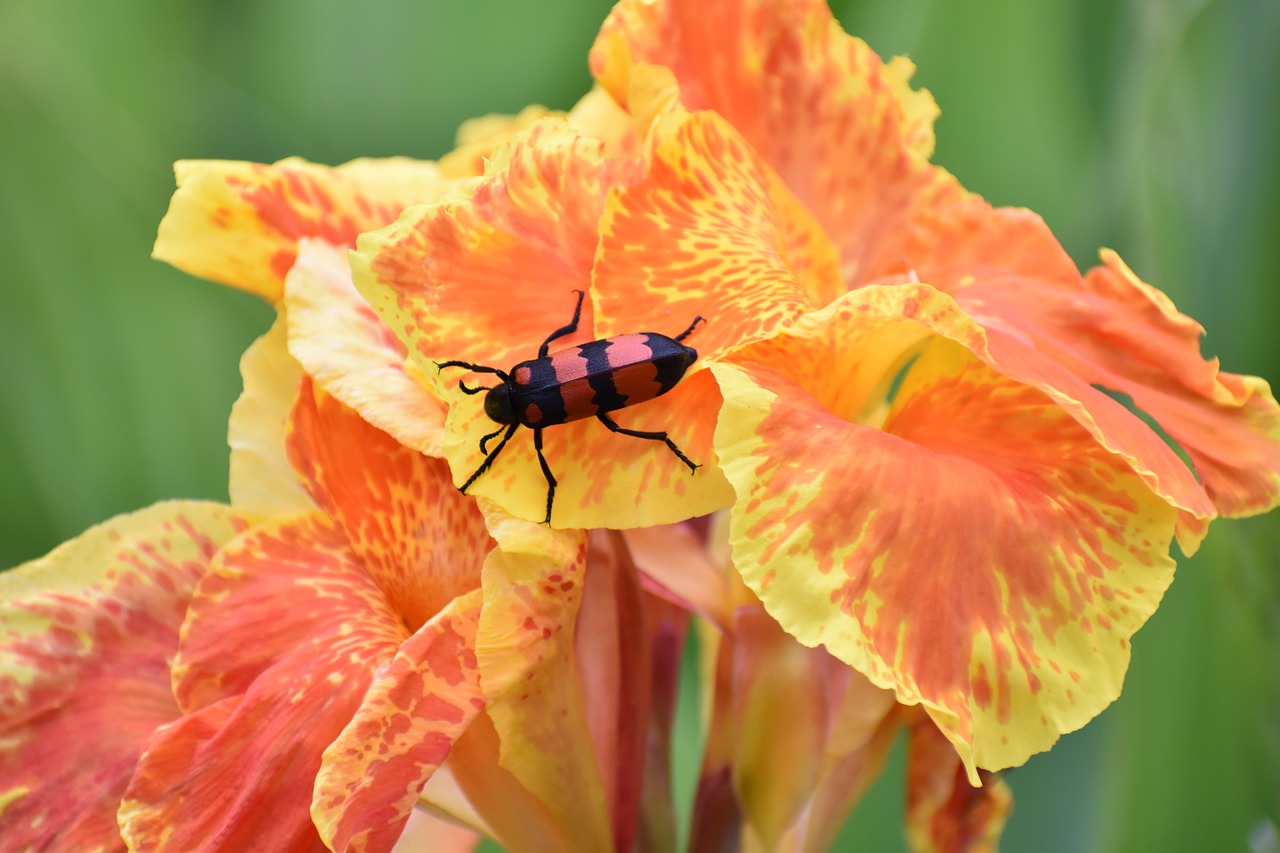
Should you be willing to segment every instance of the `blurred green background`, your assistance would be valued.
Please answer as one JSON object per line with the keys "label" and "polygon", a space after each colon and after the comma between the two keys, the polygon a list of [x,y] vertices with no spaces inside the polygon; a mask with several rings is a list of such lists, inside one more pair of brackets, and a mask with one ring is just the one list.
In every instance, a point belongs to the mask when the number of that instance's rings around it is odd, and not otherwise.
{"label": "blurred green background", "polygon": [[[180,158],[276,159],[292,154],[331,164],[366,155],[437,156],[448,150],[457,123],[475,114],[516,111],[532,101],[565,108],[590,86],[585,54],[608,2],[511,3],[494,0],[355,3],[125,0],[110,4],[6,0],[0,6],[0,225],[6,246],[0,277],[0,566],[32,559],[96,521],[168,497],[226,498],[225,418],[239,387],[238,355],[269,323],[271,310],[250,296],[187,277],[148,258],[154,234],[172,190],[171,161]],[[936,160],[997,203],[1031,207],[1044,216],[1083,266],[1109,245],[1207,327],[1206,349],[1232,370],[1280,379],[1280,8],[1276,0],[973,0],[963,3],[864,1],[836,3],[839,19],[885,56],[907,52],[920,67],[914,82],[933,91],[942,108]],[[1266,827],[1280,822],[1280,592],[1280,516],[1218,524],[1199,557],[1184,562],[1163,607],[1137,637],[1125,694],[1100,720],[1010,775],[1017,807],[1003,845],[1008,850],[1278,850]],[[841,850],[900,849],[900,766],[872,794],[842,839]]]}

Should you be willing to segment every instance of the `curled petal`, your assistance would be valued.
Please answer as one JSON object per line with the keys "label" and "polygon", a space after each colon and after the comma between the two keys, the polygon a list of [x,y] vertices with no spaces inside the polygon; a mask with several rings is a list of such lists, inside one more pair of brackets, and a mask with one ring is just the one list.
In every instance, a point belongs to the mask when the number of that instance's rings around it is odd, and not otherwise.
{"label": "curled petal", "polygon": [[233,406],[228,427],[228,443],[231,448],[229,486],[230,501],[238,510],[267,516],[292,514],[314,510],[314,505],[298,481],[288,459],[285,445],[286,423],[302,378],[302,369],[286,349],[286,319],[281,313],[270,330],[249,347],[239,362],[244,389]]}
{"label": "curled petal", "polygon": [[491,531],[501,547],[490,554],[485,566],[484,601],[479,624],[476,650],[487,707],[500,743],[500,764],[546,807],[566,849],[602,850],[614,847],[600,770],[594,755],[584,704],[573,658],[575,624],[584,586],[586,542],[584,533],[557,531],[506,516],[496,509],[486,509]]}
{"label": "curled petal", "polygon": [[413,631],[453,599],[479,587],[481,564],[493,545],[474,500],[453,488],[446,463],[405,447],[305,380],[290,422],[289,449],[291,460],[311,496],[332,520],[357,563],[372,578],[400,620]]}
{"label": "curled petal", "polygon": [[[850,352],[860,340],[879,347],[892,324],[869,303],[861,309],[823,312],[790,338],[789,358],[712,366],[727,400],[715,441],[739,497],[730,517],[734,560],[744,579],[788,632],[807,645],[820,644],[910,705],[921,703],[956,747],[974,780],[977,766],[994,769],[1016,765],[1090,719],[1117,696],[1129,654],[1129,637],[1144,623],[1173,576],[1168,547],[1178,514],[1119,456],[1105,449],[1068,411],[1042,391],[1002,376],[956,341],[938,337],[924,341],[879,429],[855,422],[865,406],[843,399],[845,386],[866,385]],[[904,297],[903,287],[881,291],[891,301]]]}
{"label": "curled petal", "polygon": [[295,260],[298,241],[304,237],[316,237],[336,246],[354,246],[358,234],[388,225],[406,205],[434,200],[450,185],[433,164],[398,158],[380,160],[360,159],[335,168],[316,165],[292,157],[273,165],[228,161],[179,161],[175,166],[178,187],[160,227],[152,255],[192,274],[252,292],[275,304],[282,298],[284,278]]}
{"label": "curled petal", "polygon": [[444,407],[427,388],[427,383],[416,363],[407,359],[405,347],[357,292],[352,280],[346,251],[306,238],[299,243],[298,258],[287,277],[285,299],[289,328],[289,350],[321,388],[359,413],[365,419],[410,448],[439,457],[444,425]]}
{"label": "curled petal", "polygon": [[123,849],[115,814],[142,749],[154,730],[180,716],[170,685],[169,663],[178,646],[178,633],[191,593],[217,548],[234,535],[238,523],[226,506],[173,501],[119,517],[91,529],[39,559],[0,574],[0,744],[0,835],[9,849]]}
{"label": "curled petal", "polygon": [[481,594],[477,589],[451,603],[402,645],[390,665],[375,678],[357,713],[336,740],[326,749],[312,804],[312,816],[325,843],[335,850],[387,850],[401,835],[426,782],[444,760],[459,737],[484,706],[474,649]]}
{"label": "curled petal", "polygon": [[455,149],[440,159],[439,166],[442,174],[456,178],[469,178],[483,175],[486,171],[486,163],[499,149],[508,144],[521,132],[541,119],[562,115],[539,105],[529,105],[515,115],[491,114],[466,120],[458,127]]}
{"label": "curled petal", "polygon": [[1000,286],[976,286],[958,292],[962,304],[977,303],[1035,341],[1036,347],[1083,379],[1128,396],[1186,451],[1216,509],[1225,516],[1252,515],[1280,505],[1280,410],[1265,380],[1220,371],[1216,360],[1203,359],[1198,342],[1204,330],[1193,320],[1179,312],[1166,296],[1143,282],[1113,252],[1103,252],[1104,264],[1090,271],[1083,281],[1077,276],[1054,288],[1023,278]]}
{"label": "curled petal", "polygon": [[594,276],[597,293],[597,333],[608,335],[644,330],[673,335],[698,314],[708,321],[690,341],[704,361],[713,360],[734,348],[769,336],[773,331],[844,291],[835,249],[819,225],[727,122],[711,112],[690,114],[680,111],[659,119],[651,132],[644,176],[632,185],[615,189],[606,203]]}
{"label": "curled petal", "polygon": [[864,255],[892,231],[895,212],[939,186],[956,191],[944,172],[928,166],[937,108],[928,92],[912,90],[907,83],[914,68],[904,57],[885,64],[867,44],[842,32],[824,0],[770,0],[748,3],[732,0],[683,3],[672,0],[626,0],[615,7],[591,51],[591,69],[603,86],[633,113],[647,108],[635,102],[636,77],[655,64],[671,70],[684,108],[715,111],[733,126],[837,241],[846,278],[853,278],[865,263]]}

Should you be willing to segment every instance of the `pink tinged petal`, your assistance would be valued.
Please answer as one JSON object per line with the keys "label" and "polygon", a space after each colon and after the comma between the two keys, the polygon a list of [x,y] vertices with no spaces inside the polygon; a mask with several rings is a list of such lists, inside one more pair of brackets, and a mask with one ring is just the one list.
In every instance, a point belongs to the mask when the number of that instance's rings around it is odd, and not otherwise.
{"label": "pink tinged petal", "polygon": [[338,673],[355,666],[368,679],[374,661],[390,661],[396,647],[409,635],[403,621],[369,573],[356,561],[340,531],[318,512],[308,516],[272,520],[254,528],[225,547],[194,593],[183,628],[181,649],[174,665],[174,686],[181,708],[190,712],[249,690],[257,679],[281,663],[313,670],[315,679],[330,677],[323,669],[330,662]]}
{"label": "pink tinged petal", "polygon": [[601,774],[594,755],[582,693],[576,676],[574,628],[583,594],[586,537],[580,532],[562,532],[511,518],[496,510],[486,510],[491,530],[500,547],[489,555],[484,571],[484,604],[477,636],[477,654],[489,714],[501,744],[500,763],[544,805],[566,849],[609,850],[613,843]]}
{"label": "pink tinged petal", "polygon": [[419,853],[428,849],[434,853],[472,853],[480,841],[480,836],[471,829],[452,823],[420,809],[415,809],[410,816],[403,832],[393,848],[393,853]]}
{"label": "pink tinged petal", "polygon": [[689,611],[694,612],[723,629],[727,627],[729,602],[727,577],[688,523],[626,530],[624,536],[628,549],[642,573],[641,580],[646,591]]}
{"label": "pink tinged petal", "polygon": [[[1121,458],[1109,452],[1044,393],[1000,376],[955,342],[933,338],[908,373],[881,430],[850,423],[840,389],[857,373],[856,359],[832,358],[835,342],[872,341],[880,321],[868,321],[868,312],[830,312],[829,325],[796,342],[789,361],[713,367],[728,400],[716,441],[739,498],[730,520],[735,562],[743,577],[788,632],[807,645],[821,644],[908,704],[921,703],[960,752],[972,779],[978,766],[993,769],[1016,765],[1091,719],[1117,696],[1129,654],[1129,639],[1154,609],[1173,574],[1167,551],[1177,512],[1150,490]],[[800,382],[783,372],[791,364],[810,365]]]}
{"label": "pink tinged petal", "polygon": [[289,349],[320,387],[357,412],[365,419],[410,448],[439,457],[444,425],[445,407],[432,395],[417,364],[407,359],[403,345],[353,287],[346,251],[306,238],[299,243],[299,255],[286,280],[285,300],[289,325]]}
{"label": "pink tinged petal", "polygon": [[253,343],[241,358],[240,367],[244,388],[232,409],[228,430],[228,443],[231,448],[229,490],[232,505],[241,511],[270,517],[314,510],[314,505],[300,484],[289,462],[285,447],[286,421],[294,403],[302,376],[302,369],[286,349],[286,320],[281,314],[268,332]]}
{"label": "pink tinged petal", "polygon": [[415,630],[452,600],[480,586],[481,565],[493,545],[475,501],[453,487],[446,463],[406,447],[360,418],[356,413],[305,380],[292,416],[288,441],[291,460],[310,495],[336,525],[355,560],[378,585],[391,608],[409,629]]}
{"label": "pink tinged petal", "polygon": [[601,240],[594,273],[597,297],[596,330],[602,335],[655,330],[655,305],[661,306],[665,333],[672,335],[698,314],[708,321],[689,340],[703,360],[713,360],[745,343],[762,339],[843,291],[835,248],[817,223],[729,124],[713,113],[675,113],[658,120],[649,139],[645,174],[637,183],[611,192],[600,227]]}
{"label": "pink tinged petal", "polygon": [[374,680],[358,711],[337,739],[325,750],[322,768],[316,782],[311,812],[322,838],[333,850],[388,850],[401,835],[426,782],[445,759],[458,738],[484,706],[474,648],[482,592],[478,589],[452,602],[402,645],[390,665]]}
{"label": "pink tinged petal", "polygon": [[190,594],[218,547],[233,536],[240,523],[225,506],[191,502],[169,502],[116,518],[89,530],[43,557],[0,574],[0,750],[0,845],[8,849],[124,849],[114,815],[144,745],[154,730],[180,715],[170,687],[169,662],[178,647],[178,633]]}
{"label": "pink tinged petal", "polygon": [[930,720],[921,717],[910,728],[906,790],[906,831],[913,849],[941,853],[980,853],[997,850],[1000,837],[1013,807],[1012,792],[1002,779],[985,771],[980,773],[982,787],[971,786],[959,756]]}
{"label": "pink tinged petal", "polygon": [[734,126],[838,242],[846,278],[855,278],[867,254],[894,231],[898,215],[919,196],[957,189],[943,171],[928,166],[937,108],[927,91],[913,91],[907,83],[915,67],[903,57],[884,64],[867,44],[842,32],[824,0],[773,0],[751,3],[727,0],[692,3],[628,0],[617,5],[605,23],[591,53],[591,68],[601,84],[633,113],[645,107],[634,99],[636,78],[649,64],[669,68],[679,88],[680,102],[689,110],[712,110]]}
{"label": "pink tinged petal", "polygon": [[[351,261],[356,286],[402,341],[430,379],[437,375],[436,360],[457,359],[503,368],[535,356],[540,342],[571,319],[576,290],[588,291],[604,194],[611,185],[626,178],[636,167],[627,161],[606,161],[599,141],[580,136],[559,120],[542,120],[520,135],[496,157],[487,176],[471,183],[438,203],[412,209],[393,225],[362,237]],[[589,299],[576,334],[557,341],[557,348],[593,338]]]}
{"label": "pink tinged petal", "polygon": [[119,813],[122,832],[133,846],[148,849],[192,849],[213,840],[224,849],[325,850],[309,815],[312,793],[323,752],[345,728],[358,709],[376,670],[390,662],[408,633],[369,575],[355,562],[336,531],[318,516],[271,522],[253,529],[228,545],[198,587],[183,629],[179,659],[174,669],[175,688],[187,716],[156,733],[144,753]]}
{"label": "pink tinged petal", "polygon": [[403,159],[357,160],[332,169],[291,158],[272,165],[226,161],[179,161],[175,167],[178,189],[160,226],[153,256],[194,275],[250,291],[274,303],[281,301],[285,276],[293,264],[300,238],[315,237],[336,246],[354,246],[357,235],[389,224],[406,205],[434,200],[451,185],[432,164]]}

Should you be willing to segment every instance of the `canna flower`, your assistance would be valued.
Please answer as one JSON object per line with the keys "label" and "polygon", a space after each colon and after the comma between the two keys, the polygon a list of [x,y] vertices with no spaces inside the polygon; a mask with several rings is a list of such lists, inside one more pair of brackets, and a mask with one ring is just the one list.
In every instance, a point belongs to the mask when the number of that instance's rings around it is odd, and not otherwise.
{"label": "canna flower", "polygon": [[[865,44],[840,32],[824,5],[811,2],[624,2],[607,20],[591,54],[597,81],[631,117],[643,145],[630,157],[556,119],[541,119],[490,160],[486,175],[360,239],[352,261],[356,284],[431,382],[431,363],[448,359],[503,366],[531,357],[544,334],[563,324],[572,289],[589,293],[579,334],[564,345],[630,332],[676,330],[697,314],[709,321],[691,340],[700,357],[672,393],[616,418],[627,428],[666,431],[701,468],[693,477],[662,448],[618,438],[587,420],[547,431],[546,456],[560,473],[554,526],[644,527],[729,508],[734,566],[771,616],[803,645],[820,646],[907,705],[919,705],[956,749],[973,785],[988,771],[1017,765],[1095,716],[1119,694],[1130,643],[1172,579],[1171,542],[1193,552],[1213,517],[1264,511],[1278,502],[1280,413],[1264,381],[1221,372],[1198,354],[1199,327],[1107,252],[1102,267],[1081,276],[1039,217],[1026,211],[993,208],[929,161],[936,108],[927,93],[910,90],[908,61],[881,62]],[[526,435],[471,488],[521,518],[539,518],[545,486]],[[479,438],[493,429],[478,400],[437,375],[432,390],[447,405],[443,451],[459,482],[480,464]],[[1191,468],[1143,420],[1095,385],[1128,396],[1181,445]]]}

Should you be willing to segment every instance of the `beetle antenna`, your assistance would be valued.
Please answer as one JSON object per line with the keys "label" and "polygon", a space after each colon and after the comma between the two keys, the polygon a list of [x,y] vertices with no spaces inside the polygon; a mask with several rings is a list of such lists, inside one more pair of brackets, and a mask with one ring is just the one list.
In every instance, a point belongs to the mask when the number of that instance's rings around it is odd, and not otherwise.
{"label": "beetle antenna", "polygon": [[699,323],[706,323],[705,319],[701,315],[697,315],[687,329],[674,338],[675,342],[680,342],[691,334]]}
{"label": "beetle antenna", "polygon": [[458,384],[460,390],[464,393],[470,395],[474,395],[492,389],[489,387],[472,387],[465,384],[461,380]]}

